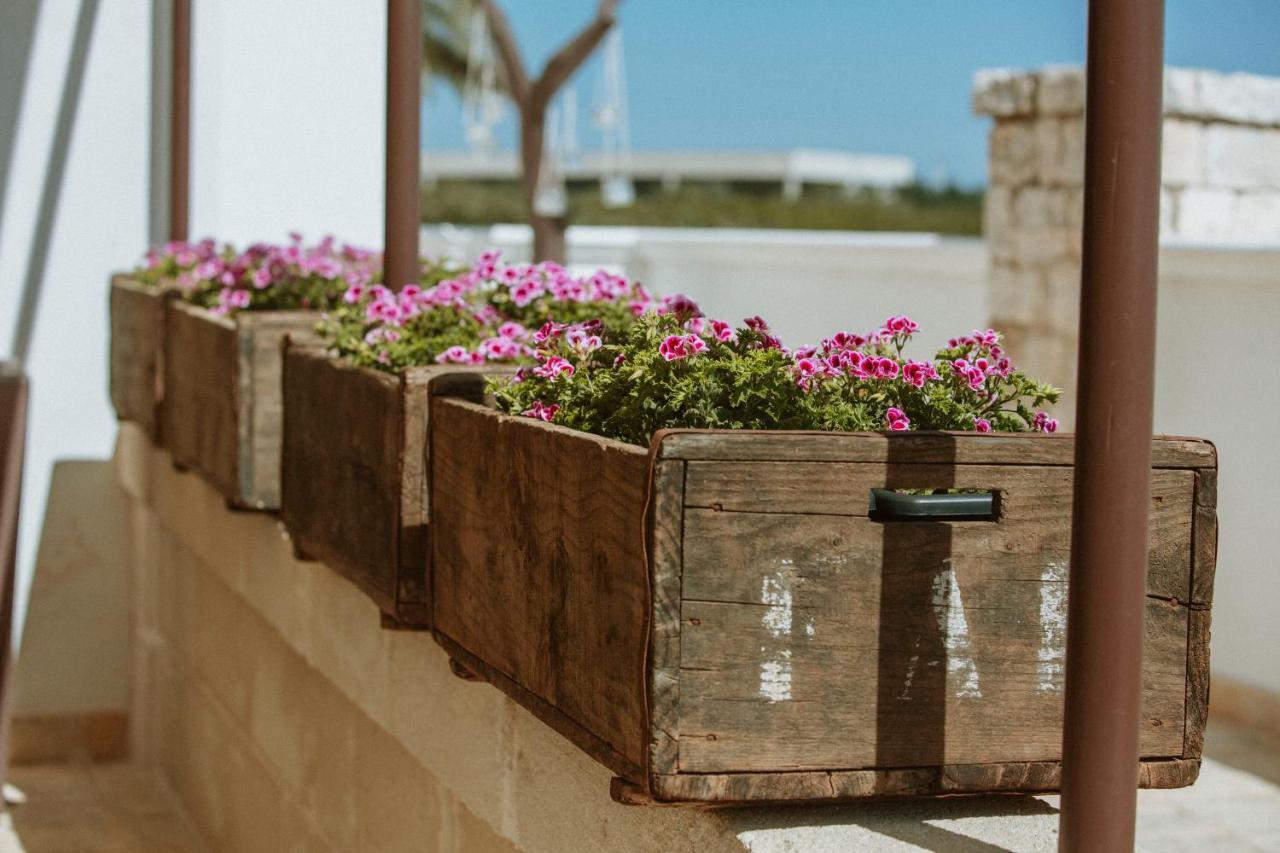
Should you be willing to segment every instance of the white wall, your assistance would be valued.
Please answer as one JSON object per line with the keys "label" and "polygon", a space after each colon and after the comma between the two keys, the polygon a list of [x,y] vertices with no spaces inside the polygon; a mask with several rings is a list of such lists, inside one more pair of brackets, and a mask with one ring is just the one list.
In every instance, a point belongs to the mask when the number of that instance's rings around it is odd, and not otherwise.
{"label": "white wall", "polygon": [[[192,237],[211,234],[229,240],[281,239],[295,227],[313,239],[327,232],[373,245],[381,242],[384,97],[385,4],[377,0],[219,0],[194,3]],[[109,457],[116,428],[106,389],[106,287],[110,271],[132,266],[163,223],[149,222],[152,197],[163,198],[163,187],[150,184],[152,4],[141,0],[99,0],[60,193],[54,208],[29,372],[32,378],[32,406],[20,554],[19,602],[25,600],[53,460],[65,457]],[[3,0],[0,4],[0,95],[5,101],[0,110],[0,190],[0,353],[8,354],[21,291],[28,274],[41,201],[50,171],[50,153],[78,15],[95,0]]]}
{"label": "white wall", "polygon": [[[943,239],[924,233],[835,232],[732,229],[573,227],[569,231],[570,262],[575,265],[615,267],[664,294],[684,293],[695,298],[709,315],[735,322],[754,314],[762,315],[789,346],[815,342],[837,330],[867,332],[890,315],[906,313],[922,325],[915,354],[931,354],[946,338],[985,326],[988,314],[985,285],[987,256],[983,243],[975,239]],[[490,228],[426,227],[422,233],[423,251],[466,259],[490,245],[501,248],[510,260],[527,259],[530,232],[526,226],[503,225]]]}

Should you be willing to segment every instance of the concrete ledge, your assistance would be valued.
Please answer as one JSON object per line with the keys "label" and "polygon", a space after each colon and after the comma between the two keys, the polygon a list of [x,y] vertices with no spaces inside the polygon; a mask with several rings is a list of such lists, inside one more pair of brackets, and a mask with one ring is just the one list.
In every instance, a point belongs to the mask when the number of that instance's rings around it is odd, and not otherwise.
{"label": "concrete ledge", "polygon": [[496,690],[454,677],[445,654],[423,633],[380,630],[376,607],[323,564],[295,561],[288,538],[272,515],[228,511],[217,493],[192,474],[181,474],[131,426],[123,425],[117,461],[151,489],[134,491],[135,527],[142,530],[136,572],[139,662],[135,688],[136,754],[159,768],[217,849],[231,851],[309,840],[304,849],[367,849],[671,851],[900,849],[914,839],[972,844],[974,839],[1023,851],[1055,848],[1056,811],[1041,799],[1014,797],[871,804],[846,808],[701,811],[620,806],[609,799],[610,774]]}

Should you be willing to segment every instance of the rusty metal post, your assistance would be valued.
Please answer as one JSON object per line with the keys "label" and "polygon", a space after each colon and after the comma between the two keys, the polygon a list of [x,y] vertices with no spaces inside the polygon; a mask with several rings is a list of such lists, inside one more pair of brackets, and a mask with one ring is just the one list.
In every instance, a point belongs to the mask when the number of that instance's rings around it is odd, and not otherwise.
{"label": "rusty metal post", "polygon": [[1163,66],[1163,0],[1090,0],[1088,30],[1085,190],[1076,450],[1067,647],[1060,848],[1064,851],[1132,851],[1134,842],[1147,559],[1156,321]]}
{"label": "rusty metal post", "polygon": [[13,613],[19,514],[27,417],[28,385],[18,361],[0,361],[0,784],[7,780],[9,744],[9,722],[12,697],[11,681]]}
{"label": "rusty metal post", "polygon": [[189,235],[191,62],[191,0],[173,0],[172,19],[172,45],[170,125],[169,226],[169,239],[176,241],[186,241]]}
{"label": "rusty metal post", "polygon": [[419,279],[418,253],[420,156],[421,26],[419,0],[387,0],[386,152],[385,175],[384,254],[385,283],[389,288],[398,289]]}

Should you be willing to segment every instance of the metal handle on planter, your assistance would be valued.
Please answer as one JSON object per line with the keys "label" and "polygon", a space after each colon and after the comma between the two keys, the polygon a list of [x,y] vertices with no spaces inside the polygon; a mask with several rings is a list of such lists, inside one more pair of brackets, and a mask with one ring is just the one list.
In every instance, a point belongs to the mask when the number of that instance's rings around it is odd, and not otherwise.
{"label": "metal handle on planter", "polygon": [[885,521],[939,520],[994,520],[996,516],[995,494],[991,492],[929,495],[907,494],[889,489],[872,489],[869,510],[872,520]]}

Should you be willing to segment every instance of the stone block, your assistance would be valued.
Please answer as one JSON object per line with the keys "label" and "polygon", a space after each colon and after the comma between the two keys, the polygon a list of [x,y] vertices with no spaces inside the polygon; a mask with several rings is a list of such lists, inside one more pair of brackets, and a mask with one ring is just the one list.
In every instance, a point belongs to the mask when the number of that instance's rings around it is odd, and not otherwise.
{"label": "stone block", "polygon": [[973,94],[972,107],[975,114],[999,117],[1024,116],[1034,114],[1036,107],[1036,97],[1037,77],[1036,73],[1007,69],[984,69],[975,73],[972,88]]}
{"label": "stone block", "polygon": [[1039,186],[1026,186],[1017,191],[1014,203],[1014,215],[1018,229],[1029,230],[1063,227],[1067,226],[1067,213],[1068,191],[1064,189]]}
{"label": "stone block", "polygon": [[1167,186],[1183,186],[1204,184],[1206,180],[1205,149],[1206,125],[1200,122],[1175,118],[1165,119],[1163,126],[1162,157],[1162,185]]}
{"label": "stone block", "polygon": [[1184,189],[1178,194],[1175,235],[1183,240],[1202,241],[1224,241],[1232,239],[1239,226],[1237,215],[1237,194],[1227,189],[1195,187]]}
{"label": "stone block", "polygon": [[1243,238],[1271,245],[1280,244],[1280,190],[1269,192],[1247,192],[1240,195],[1237,200],[1237,215],[1240,226],[1238,234]]}
{"label": "stone block", "polygon": [[1245,73],[1226,73],[1206,70],[1169,68],[1165,71],[1165,114],[1183,116],[1205,120],[1257,126],[1280,127],[1280,78],[1259,76]]}
{"label": "stone block", "polygon": [[984,195],[983,208],[983,235],[989,239],[994,235],[1004,233],[1010,230],[1014,224],[1013,192],[1009,187],[998,184],[991,184],[987,189]]}
{"label": "stone block", "polygon": [[1047,66],[1040,72],[1037,93],[1037,110],[1042,115],[1076,115],[1083,113],[1085,102],[1085,82],[1084,69],[1079,66]]}
{"label": "stone block", "polygon": [[1280,189],[1280,129],[1265,129],[1219,124],[1207,127],[1205,144],[1206,158],[1206,182],[1210,187],[1240,189]]}
{"label": "stone block", "polygon": [[1041,156],[1040,180],[1046,185],[1068,187],[1081,187],[1084,181],[1085,147],[1084,118],[1076,116],[1062,118],[1054,121],[1055,146],[1052,150],[1052,156]]}
{"label": "stone block", "polygon": [[1040,169],[1036,122],[1020,119],[997,122],[990,135],[990,182],[1014,187],[1036,181]]}
{"label": "stone block", "polygon": [[1081,283],[1081,269],[1079,263],[1072,261],[1061,261],[1049,267],[1044,280],[1044,312],[1040,319],[1043,331],[1068,337],[1073,337],[1078,334],[1079,320],[1079,306]]}
{"label": "stone block", "polygon": [[989,273],[988,300],[991,307],[992,321],[1002,328],[1011,324],[1029,325],[1033,323],[1040,309],[1041,273],[1036,270],[1027,270],[1003,264],[993,264]]}

